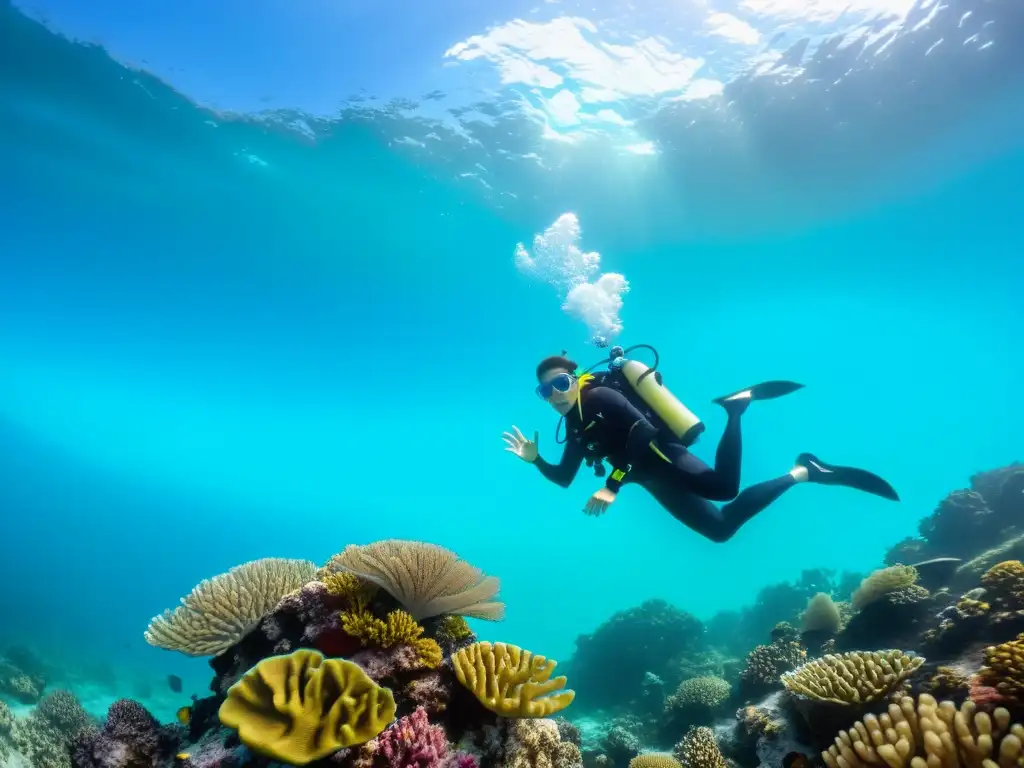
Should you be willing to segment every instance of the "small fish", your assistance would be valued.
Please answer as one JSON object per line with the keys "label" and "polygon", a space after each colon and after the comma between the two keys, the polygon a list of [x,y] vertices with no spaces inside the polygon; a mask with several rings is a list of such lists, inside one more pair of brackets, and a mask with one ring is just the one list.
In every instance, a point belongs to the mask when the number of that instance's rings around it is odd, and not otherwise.
{"label": "small fish", "polygon": [[810,759],[804,754],[800,752],[794,751],[786,754],[781,761],[783,768],[810,768],[811,764]]}
{"label": "small fish", "polygon": [[186,761],[191,757],[191,753],[187,752],[180,752],[174,757],[180,761]]}
{"label": "small fish", "polygon": [[173,693],[181,693],[183,689],[182,679],[178,676],[173,674],[167,676],[168,684]]}
{"label": "small fish", "polygon": [[176,711],[176,719],[181,723],[185,725],[189,725],[192,714],[192,706],[183,706]]}

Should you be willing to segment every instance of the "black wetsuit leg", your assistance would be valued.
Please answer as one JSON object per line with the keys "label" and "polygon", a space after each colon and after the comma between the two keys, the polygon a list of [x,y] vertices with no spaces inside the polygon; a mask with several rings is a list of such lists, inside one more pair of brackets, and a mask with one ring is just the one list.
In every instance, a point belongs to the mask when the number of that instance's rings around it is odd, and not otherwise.
{"label": "black wetsuit leg", "polygon": [[797,482],[789,474],[751,486],[735,496],[734,500],[719,508],[704,494],[709,488],[713,490],[720,487],[711,484],[720,481],[708,480],[709,475],[717,474],[718,466],[713,470],[681,446],[672,446],[670,463],[659,459],[655,462],[645,462],[644,467],[635,467],[627,478],[627,482],[638,484],[646,490],[668,511],[678,520],[710,540],[717,542],[727,541],[749,520],[772,503]]}
{"label": "black wetsuit leg", "polygon": [[743,410],[730,410],[727,423],[717,447],[714,468],[712,468],[678,444],[671,444],[665,447],[666,454],[680,473],[686,476],[688,490],[704,498],[719,501],[728,501],[738,496],[741,479],[742,441],[740,420]]}

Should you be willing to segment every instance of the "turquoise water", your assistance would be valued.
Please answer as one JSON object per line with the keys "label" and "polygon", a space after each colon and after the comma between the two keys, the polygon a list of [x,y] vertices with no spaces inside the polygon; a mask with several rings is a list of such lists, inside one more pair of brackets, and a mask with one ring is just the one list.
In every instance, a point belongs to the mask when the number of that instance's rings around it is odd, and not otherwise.
{"label": "turquoise water", "polygon": [[[874,74],[850,73],[853,86],[823,105],[805,80],[773,79],[762,106],[725,122],[702,106],[635,104],[634,129],[656,150],[615,151],[637,137],[543,138],[544,126],[500,111],[467,138],[403,111],[352,103],[336,118],[248,114],[250,93],[231,104],[231,79],[208,72],[228,104],[219,111],[191,92],[202,78],[129,69],[102,48],[63,37],[12,7],[0,7],[0,612],[3,641],[24,643],[86,678],[105,664],[122,696],[149,680],[154,712],[168,718],[180,701],[162,682],[173,671],[198,693],[209,684],[207,666],[145,645],[146,623],[203,579],[258,556],[325,559],[348,544],[398,537],[441,543],[501,580],[507,620],[474,626],[483,639],[510,641],[559,659],[613,612],[659,596],[704,618],[752,603],[759,589],[818,567],[867,572],[950,490],[966,486],[970,474],[1021,459],[1021,177],[1024,155],[1013,129],[1021,105],[1012,55],[969,68],[953,53],[942,71],[913,39]],[[899,489],[900,504],[833,488],[798,487],[724,545],[705,541],[672,519],[636,487],[627,488],[604,518],[585,517],[582,504],[603,483],[583,470],[569,491],[552,486],[501,448],[504,429],[540,430],[542,455],[555,460],[555,416],[532,392],[537,360],[565,348],[584,365],[600,358],[586,324],[562,311],[556,289],[516,269],[514,253],[569,211],[579,218],[581,247],[628,280],[617,341],[656,345],[666,381],[708,424],[696,453],[709,462],[725,419],[710,399],[762,379],[787,378],[808,386],[784,401],[755,405],[745,418],[744,485],[784,473],[800,451],[875,470]],[[738,103],[769,87],[736,78]],[[484,31],[493,19],[451,34],[449,44]],[[370,69],[365,81],[386,92],[386,73]],[[791,87],[797,107],[770,108]],[[854,98],[873,83],[877,99]]]}

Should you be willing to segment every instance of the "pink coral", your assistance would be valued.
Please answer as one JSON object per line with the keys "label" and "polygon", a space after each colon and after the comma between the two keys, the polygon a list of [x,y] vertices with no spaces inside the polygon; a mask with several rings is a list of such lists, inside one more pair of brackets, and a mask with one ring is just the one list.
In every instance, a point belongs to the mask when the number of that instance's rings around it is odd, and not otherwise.
{"label": "pink coral", "polygon": [[478,760],[474,755],[463,752],[456,752],[448,757],[444,764],[444,768],[479,768],[479,764]]}
{"label": "pink coral", "polygon": [[388,768],[442,768],[449,755],[449,747],[446,736],[442,728],[429,722],[426,711],[420,706],[413,713],[398,720],[378,737],[380,754],[387,759]]}

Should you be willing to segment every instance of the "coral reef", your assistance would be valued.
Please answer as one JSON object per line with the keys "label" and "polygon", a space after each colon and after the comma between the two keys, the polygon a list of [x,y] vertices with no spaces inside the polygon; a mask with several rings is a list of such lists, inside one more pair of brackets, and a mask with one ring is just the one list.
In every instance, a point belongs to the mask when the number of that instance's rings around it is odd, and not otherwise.
{"label": "coral reef", "polygon": [[154,618],[145,635],[152,645],[210,659],[210,694],[194,701],[184,722],[162,725],[136,701],[118,700],[101,723],[92,723],[55,677],[21,650],[0,657],[0,691],[10,703],[36,704],[31,716],[15,717],[0,704],[0,750],[31,761],[32,768],[273,768],[284,764],[326,768],[583,768],[798,768],[821,757],[829,768],[1021,768],[1024,764],[1024,710],[1024,463],[971,477],[971,488],[953,492],[920,524],[920,536],[899,542],[869,574],[808,570],[794,583],[765,586],[749,608],[719,613],[705,624],[665,601],[651,600],[617,613],[576,643],[576,652],[563,664],[507,643],[478,641],[464,617],[496,621],[505,614],[497,580],[440,546],[397,539],[347,547],[320,567],[306,561],[256,560],[199,584],[179,607]]}
{"label": "coral reef", "polygon": [[34,768],[67,768],[71,766],[70,749],[74,740],[94,727],[94,723],[75,696],[67,690],[57,689],[45,695],[27,716],[17,718],[4,703],[0,700],[0,763],[14,755],[13,765],[28,765]]}
{"label": "coral reef", "polygon": [[[167,618],[160,624],[164,647],[190,655],[211,654],[211,696],[194,700],[185,722],[163,726],[139,703],[124,699],[113,704],[103,722],[75,733],[65,752],[71,758],[58,768],[255,768],[278,764],[362,768],[582,768],[579,730],[547,718],[571,704],[575,693],[565,689],[566,677],[553,677],[554,661],[507,644],[477,643],[462,615],[500,619],[504,607],[494,601],[498,583],[448,551],[432,545],[391,540],[378,547],[348,548],[320,568],[303,564],[287,578],[264,579],[260,584],[236,569],[225,583],[209,584],[193,594],[218,594],[219,598],[185,601],[189,619]],[[43,701],[37,715],[72,723],[64,708]]]}

